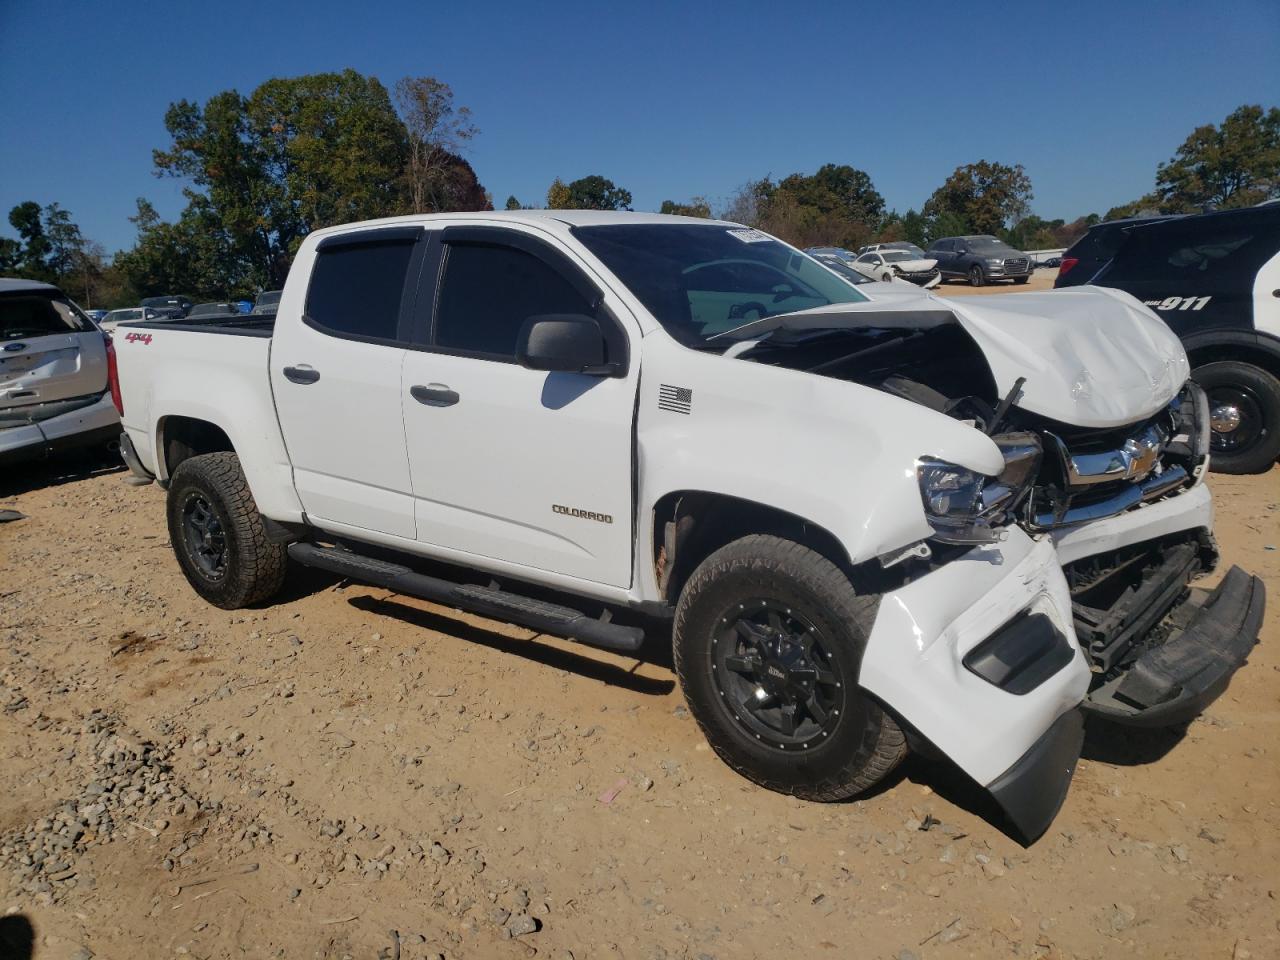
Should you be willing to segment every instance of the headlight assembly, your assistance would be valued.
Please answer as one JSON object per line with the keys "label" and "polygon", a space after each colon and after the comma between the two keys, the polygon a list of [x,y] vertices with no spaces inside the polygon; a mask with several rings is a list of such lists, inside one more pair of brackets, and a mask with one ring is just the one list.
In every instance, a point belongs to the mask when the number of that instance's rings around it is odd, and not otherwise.
{"label": "headlight assembly", "polygon": [[924,457],[917,460],[917,476],[926,518],[935,531],[934,539],[948,543],[989,543],[1002,539],[1001,527],[1008,516],[1023,500],[1038,472],[1041,456],[1041,447],[1037,437],[1029,433],[1010,433],[992,437],[1005,456],[1005,466],[1000,475],[992,477],[946,461]]}

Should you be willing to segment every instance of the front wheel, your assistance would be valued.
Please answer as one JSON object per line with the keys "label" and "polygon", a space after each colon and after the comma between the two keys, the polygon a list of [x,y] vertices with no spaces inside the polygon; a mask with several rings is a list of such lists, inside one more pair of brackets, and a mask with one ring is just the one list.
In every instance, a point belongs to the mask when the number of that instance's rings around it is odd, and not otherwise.
{"label": "front wheel", "polygon": [[1211,468],[1216,472],[1235,474],[1252,474],[1266,472],[1280,455],[1280,380],[1268,372],[1252,364],[1238,361],[1218,361],[1195,368],[1193,377],[1206,393],[1210,410],[1211,432]]}
{"label": "front wheel", "polygon": [[183,572],[191,585],[208,602],[225,609],[237,609],[270,598],[282,587],[287,567],[286,547],[268,539],[264,521],[254,502],[237,456],[229,451],[196,456],[183,461],[171,475],[167,503],[167,521],[172,545]]}
{"label": "front wheel", "polygon": [[970,269],[968,273],[969,284],[974,287],[981,287],[985,285],[986,281],[985,273],[982,267],[978,265],[974,265]]}
{"label": "front wheel", "polygon": [[857,686],[860,662],[876,609],[876,597],[859,597],[845,575],[830,561],[801,544],[771,536],[755,535],[737,540],[712,554],[698,567],[682,591],[676,612],[674,662],[689,707],[711,746],[724,762],[747,778],[770,789],[811,800],[836,801],[860,794],[884,778],[907,753],[905,736],[893,718]]}

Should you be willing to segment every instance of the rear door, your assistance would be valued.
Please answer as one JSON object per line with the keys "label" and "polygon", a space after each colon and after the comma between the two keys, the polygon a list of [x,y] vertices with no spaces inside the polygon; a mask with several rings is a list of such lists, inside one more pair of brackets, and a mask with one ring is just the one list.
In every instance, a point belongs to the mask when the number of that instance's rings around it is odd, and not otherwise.
{"label": "rear door", "polygon": [[610,359],[626,358],[628,333],[618,318],[624,308],[590,277],[567,248],[526,228],[456,225],[443,231],[440,248],[440,280],[431,332],[423,349],[407,353],[402,397],[419,541],[462,554],[616,586],[630,584],[632,543],[633,422],[639,372],[636,361],[617,377],[528,370],[515,361],[516,338],[527,317],[548,314],[589,314],[598,318],[608,337]]}
{"label": "rear door", "polygon": [[108,386],[104,335],[57,290],[0,291],[0,411],[57,401],[100,396]]}
{"label": "rear door", "polygon": [[414,511],[401,405],[401,377],[425,237],[421,227],[390,227],[330,236],[319,243],[308,266],[304,253],[292,269],[310,271],[307,290],[286,288],[274,330],[270,361],[270,374],[281,428],[293,470],[295,486],[308,517],[323,527],[370,531],[411,540],[415,537]]}
{"label": "rear door", "polygon": [[1255,286],[1261,270],[1280,250],[1280,213],[1261,208],[1241,212],[1177,219],[1131,228],[1129,239],[1093,282],[1127,291],[1155,311],[1183,339],[1214,330],[1254,330]]}
{"label": "rear door", "polygon": [[952,272],[954,268],[952,261],[954,257],[953,248],[954,240],[941,240],[928,251],[929,256],[936,259],[938,267],[944,274]]}

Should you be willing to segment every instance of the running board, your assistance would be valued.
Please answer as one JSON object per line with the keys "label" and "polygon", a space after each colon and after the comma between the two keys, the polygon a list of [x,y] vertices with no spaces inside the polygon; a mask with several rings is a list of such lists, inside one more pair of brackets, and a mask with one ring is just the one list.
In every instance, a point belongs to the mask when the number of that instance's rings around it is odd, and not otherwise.
{"label": "running board", "polygon": [[372,558],[346,550],[295,541],[288,548],[289,557],[303,565],[326,570],[356,580],[424,599],[570,639],[591,646],[622,652],[635,652],[644,640],[643,630],[590,617],[580,611],[491,587],[458,583],[418,573],[405,566]]}

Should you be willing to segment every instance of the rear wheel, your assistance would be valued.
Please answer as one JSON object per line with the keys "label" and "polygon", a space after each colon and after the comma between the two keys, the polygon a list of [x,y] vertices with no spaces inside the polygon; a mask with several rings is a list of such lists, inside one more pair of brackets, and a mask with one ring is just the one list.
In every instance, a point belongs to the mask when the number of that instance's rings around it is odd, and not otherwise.
{"label": "rear wheel", "polygon": [[981,266],[974,264],[968,272],[968,276],[969,284],[974,287],[980,287],[985,285],[986,281],[985,272]]}
{"label": "rear wheel", "polygon": [[897,723],[857,685],[861,657],[876,610],[877,597],[859,597],[838,567],[805,546],[776,537],[757,535],[737,540],[711,555],[698,567],[681,593],[675,623],[675,666],[688,703],[710,745],[727,764],[749,779],[768,788],[812,800],[837,801],[865,791],[885,777],[907,753],[905,738]]}
{"label": "rear wheel", "polygon": [[235,609],[265,600],[280,590],[288,566],[285,546],[268,539],[262,516],[257,509],[236,455],[228,451],[191,457],[180,464],[171,476],[167,504],[168,529],[177,560],[191,585],[206,601],[225,609]]}
{"label": "rear wheel", "polygon": [[1235,474],[1261,473],[1269,469],[1280,455],[1280,380],[1261,368],[1241,361],[1217,361],[1197,368],[1192,375],[1206,392],[1210,409],[1211,433],[1211,467],[1216,472]]}

